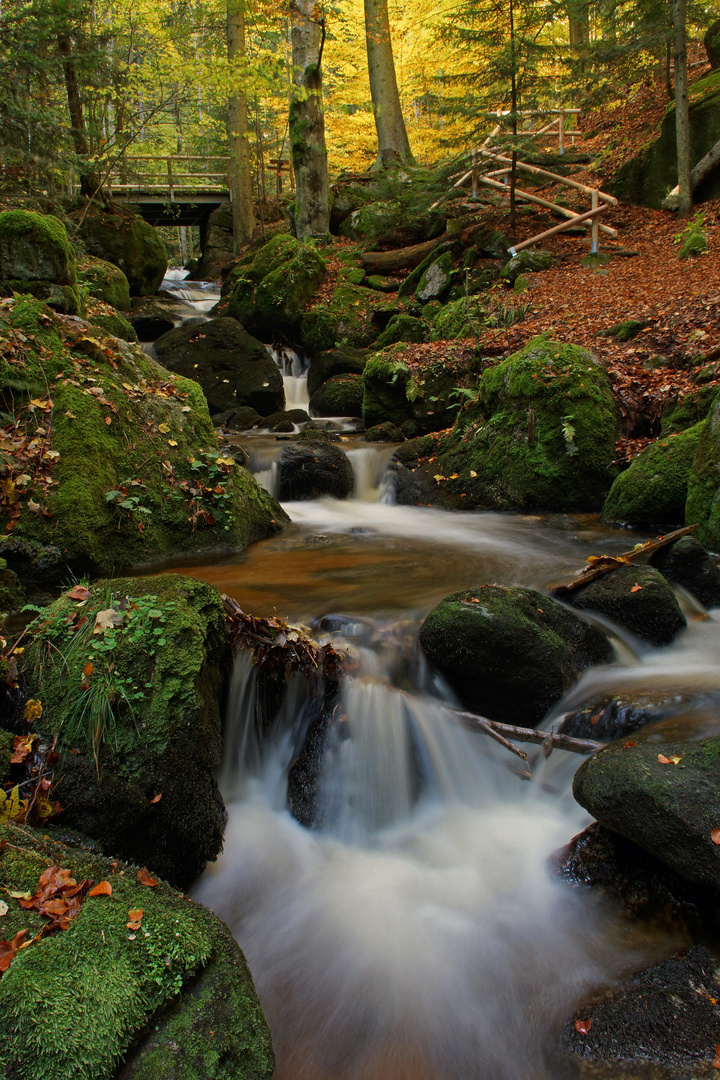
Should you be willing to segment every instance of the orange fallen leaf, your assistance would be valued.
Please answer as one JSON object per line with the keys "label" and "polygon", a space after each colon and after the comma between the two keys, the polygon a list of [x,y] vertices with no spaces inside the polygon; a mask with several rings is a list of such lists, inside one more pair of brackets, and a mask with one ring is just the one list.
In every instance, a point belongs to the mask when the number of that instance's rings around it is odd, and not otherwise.
{"label": "orange fallen leaf", "polygon": [[714,1068],[720,1069],[720,1044],[717,1044],[715,1050],[715,1057],[712,1064]]}
{"label": "orange fallen leaf", "polygon": [[637,743],[633,741],[629,740],[627,740],[622,749],[635,748],[637,745]]}
{"label": "orange fallen leaf", "polygon": [[128,912],[129,919],[130,921],[126,924],[128,929],[132,930],[136,930],[140,928],[141,922],[143,915],[143,909],[130,909]]}
{"label": "orange fallen leaf", "polygon": [[682,759],[680,755],[672,755],[668,757],[662,754],[658,754],[658,761],[663,764],[673,764],[677,765]]}
{"label": "orange fallen leaf", "polygon": [[108,881],[102,881],[91,890],[88,894],[89,897],[102,896],[112,896],[112,887]]}
{"label": "orange fallen leaf", "polygon": [[162,793],[159,793],[153,797],[150,801],[150,804],[154,804],[158,803],[161,799],[162,797]]}
{"label": "orange fallen leaf", "polygon": [[139,883],[148,887],[155,887],[157,884],[157,880],[149,874],[148,869],[144,867],[136,873],[137,879]]}
{"label": "orange fallen leaf", "polygon": [[17,932],[11,941],[0,941],[0,973],[5,972],[9,966],[17,952],[21,947],[28,933],[28,929],[24,929]]}
{"label": "orange fallen leaf", "polygon": [[589,1033],[592,1025],[592,1019],[589,1019],[583,1020],[576,1020],[574,1025],[575,1029],[578,1033],[585,1034]]}
{"label": "orange fallen leaf", "polygon": [[90,595],[90,591],[82,585],[75,585],[70,591],[65,594],[68,598],[80,601],[86,601]]}
{"label": "orange fallen leaf", "polygon": [[720,845],[720,828],[717,827],[712,830],[711,835],[712,842],[716,845]]}
{"label": "orange fallen leaf", "polygon": [[89,660],[85,665],[83,669],[83,674],[87,680],[94,672],[94,665]]}
{"label": "orange fallen leaf", "polygon": [[631,593],[637,593],[638,591],[642,591],[642,586],[641,586],[637,583],[635,583],[631,588]]}

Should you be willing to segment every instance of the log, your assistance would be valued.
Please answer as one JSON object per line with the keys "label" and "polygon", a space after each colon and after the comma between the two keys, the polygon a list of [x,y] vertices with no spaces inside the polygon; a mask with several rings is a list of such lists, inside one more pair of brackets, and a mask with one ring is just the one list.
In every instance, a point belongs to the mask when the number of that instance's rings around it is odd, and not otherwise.
{"label": "log", "polygon": [[405,269],[414,269],[433,251],[449,238],[446,233],[435,239],[407,247],[384,252],[368,252],[362,254],[363,267],[367,273],[384,275]]}
{"label": "log", "polygon": [[602,564],[589,567],[574,577],[565,582],[550,586],[549,593],[554,596],[560,596],[565,592],[572,591],[622,566],[633,562],[642,556],[652,553],[682,537],[696,531],[699,527],[698,523],[684,527],[664,536],[637,546],[631,550],[618,556],[608,556]]}
{"label": "log", "polygon": [[[607,743],[592,740],[575,738],[571,736],[492,721],[471,713],[453,710],[461,723],[470,730],[484,734],[493,733],[493,737],[500,736],[505,740],[510,739],[558,748],[581,754],[591,754],[603,748]],[[526,759],[526,755],[515,746],[514,751]]]}
{"label": "log", "polygon": [[[718,141],[691,170],[690,177],[690,187],[692,192],[700,183],[720,162],[720,141]],[[677,210],[679,203],[679,188],[677,185],[665,198],[662,205],[668,210]]]}

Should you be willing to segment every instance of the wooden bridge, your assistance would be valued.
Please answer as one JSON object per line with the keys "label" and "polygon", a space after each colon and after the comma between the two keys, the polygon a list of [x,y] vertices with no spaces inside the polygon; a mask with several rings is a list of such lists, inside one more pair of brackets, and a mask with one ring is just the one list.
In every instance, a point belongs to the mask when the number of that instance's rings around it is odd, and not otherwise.
{"label": "wooden bridge", "polygon": [[138,155],[123,158],[108,176],[105,186],[115,201],[137,207],[145,220],[154,225],[205,225],[211,212],[222,204],[231,201],[230,158],[223,156],[174,155],[166,156]]}

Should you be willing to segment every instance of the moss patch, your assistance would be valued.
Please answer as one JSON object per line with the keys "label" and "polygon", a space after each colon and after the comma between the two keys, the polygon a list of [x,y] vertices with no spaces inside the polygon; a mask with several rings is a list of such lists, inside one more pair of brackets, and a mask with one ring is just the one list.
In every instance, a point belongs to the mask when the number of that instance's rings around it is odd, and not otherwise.
{"label": "moss patch", "polygon": [[130,291],[127,277],[119,267],[101,259],[86,258],[81,261],[79,267],[80,280],[85,284],[91,296],[108,304],[117,309],[127,311],[130,307]]}
{"label": "moss patch", "polygon": [[380,332],[380,325],[377,321],[376,315],[386,312],[386,318],[397,310],[395,302],[363,287],[344,282],[337,285],[330,297],[315,304],[307,310],[302,322],[302,338],[305,348],[311,353],[321,352],[339,346],[366,347],[374,343]]}
{"label": "moss patch", "polygon": [[127,279],[131,296],[154,295],[167,270],[167,252],[156,230],[141,218],[133,214],[123,213],[88,214],[80,230],[80,236],[89,254],[118,266],[124,273]]}
{"label": "moss patch", "polygon": [[688,497],[686,505],[686,524],[700,524],[697,535],[698,539],[712,551],[720,551],[720,395],[716,399],[701,436],[697,452],[688,481]]}

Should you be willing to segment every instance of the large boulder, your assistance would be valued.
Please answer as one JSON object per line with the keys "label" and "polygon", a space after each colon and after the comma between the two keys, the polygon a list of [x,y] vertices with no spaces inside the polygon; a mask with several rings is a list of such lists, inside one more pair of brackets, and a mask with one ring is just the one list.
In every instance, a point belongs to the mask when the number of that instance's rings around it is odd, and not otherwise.
{"label": "large boulder", "polygon": [[117,309],[125,311],[129,309],[131,304],[129,283],[127,277],[120,268],[105,260],[93,258],[85,258],[80,263],[80,275],[91,296]]}
{"label": "large boulder", "polygon": [[353,490],[354,478],[352,466],[346,454],[335,445],[302,441],[298,441],[284,447],[278,459],[277,466],[278,498],[282,501],[315,499],[326,495],[341,499],[347,498]]}
{"label": "large boulder", "polygon": [[[148,1079],[159,1075],[170,1080],[226,1080],[241,1077],[251,1080],[271,1080],[275,1062],[269,1032],[244,956],[223,923],[208,910],[160,881],[151,888],[137,879],[137,867],[99,856],[77,839],[58,835],[47,825],[40,831],[0,822],[0,881],[8,907],[3,919],[3,937],[11,941],[19,931],[27,930],[26,947],[17,951],[0,981],[0,1071],[6,1076],[51,1080]],[[37,894],[40,876],[54,866],[66,871],[79,887],[81,907],[66,929],[31,940],[51,925],[48,917],[22,907],[17,896]],[[93,884],[107,881],[112,895],[87,895]],[[127,928],[130,912],[140,912],[138,929]]]}
{"label": "large boulder", "polygon": [[684,878],[695,883],[720,888],[720,849],[713,839],[713,832],[717,827],[717,793],[720,788],[720,738],[702,736],[709,718],[699,711],[695,726],[688,715],[637,731],[631,741],[615,741],[585,761],[574,775],[573,792],[576,799],[597,821],[648,851]]}
{"label": "large boulder", "polygon": [[366,203],[350,213],[338,228],[338,234],[362,243],[365,247],[370,249],[380,246],[395,248],[407,246],[437,237],[443,232],[445,221],[444,215],[427,211],[426,206],[410,207],[407,202],[392,198]]}
{"label": "large boulder", "polygon": [[335,375],[319,387],[315,392],[310,400],[309,407],[310,415],[318,417],[360,417],[362,409],[363,395],[361,375],[356,374]]}
{"label": "large boulder", "polygon": [[716,552],[720,551],[720,396],[718,396],[709,415],[700,439],[697,453],[688,479],[688,497],[686,505],[686,524],[700,524],[697,535],[699,540],[711,550]]}
{"label": "large boulder", "polygon": [[302,321],[302,338],[305,349],[311,354],[335,349],[339,346],[363,348],[373,344],[384,326],[397,311],[396,302],[367,288],[344,281],[338,284],[330,296],[322,298],[308,306]]}
{"label": "large boulder", "polygon": [[21,673],[27,695],[42,702],[43,712],[60,736],[63,821],[100,843],[104,851],[149,867],[180,887],[187,887],[221,851],[226,815],[216,780],[222,753],[220,708],[229,668],[223,604],[216,588],[198,579],[167,574],[135,579],[107,579],[87,591],[65,593],[31,625]]}
{"label": "large boulder", "polygon": [[155,293],[166,273],[168,262],[166,249],[157,232],[152,226],[136,215],[125,212],[91,213],[86,216],[79,233],[88,254],[107,261],[119,267],[127,277],[131,296],[151,295]]}
{"label": "large boulder", "polygon": [[174,329],[179,320],[172,301],[166,298],[135,298],[132,303],[132,309],[128,315],[128,319],[135,331],[139,340],[143,342],[155,342],[163,335]]}
{"label": "large boulder", "polygon": [[19,574],[49,580],[67,580],[69,573],[108,573],[128,565],[158,561],[184,553],[239,549],[280,527],[287,519],[279,506],[232,457],[221,457],[204,395],[196,382],[170,374],[136,346],[108,337],[94,336],[88,324],[55,315],[37,300],[6,301],[0,310],[0,332],[7,341],[22,344],[22,353],[9,350],[0,359],[0,379],[27,384],[27,392],[15,391],[17,427],[12,447],[17,449],[3,465],[3,490],[0,499],[0,524],[4,535],[0,544],[9,566]]}
{"label": "large boulder", "polygon": [[293,341],[299,340],[304,311],[325,278],[326,264],[313,243],[300,244],[290,236],[278,235],[259,251],[246,276],[238,278],[229,297],[227,313],[243,324],[249,332],[267,340],[271,340],[283,335]]}
{"label": "large boulder", "polygon": [[429,613],[419,632],[419,641],[427,657],[446,679],[465,707],[488,718],[528,726],[536,726],[546,713],[576,681],[582,671],[590,665],[609,661],[613,653],[608,641],[601,632],[549,597],[532,589],[496,586],[481,586],[448,595]]}
{"label": "large boulder", "polygon": [[307,390],[311,397],[319,387],[329,379],[337,375],[346,374],[362,374],[367,360],[367,350],[341,345],[340,347],[318,354],[311,361],[307,377]]}
{"label": "large boulder", "polygon": [[[677,184],[677,152],[674,102],[667,108],[658,136],[652,144],[639,155],[626,162],[614,175],[610,189],[623,200],[660,209],[665,197]],[[692,83],[689,91],[689,111],[692,167],[720,140],[720,72],[714,71]],[[716,169],[700,184],[692,195],[696,202],[717,198],[720,193],[720,175]]]}
{"label": "large boulder", "polygon": [[200,280],[220,280],[222,270],[232,262],[234,257],[234,245],[232,207],[231,202],[222,204],[212,211],[207,221],[201,260],[196,276]]}
{"label": "large boulder", "polygon": [[198,326],[181,326],[162,335],[155,343],[155,353],[160,363],[169,370],[199,383],[207,400],[211,416],[231,409],[246,406],[254,409],[263,417],[283,409],[285,402],[282,374],[263,344],[254,338],[233,318],[226,317],[213,320]]}
{"label": "large boulder", "polygon": [[717,562],[693,536],[683,536],[671,544],[655,552],[650,559],[650,563],[663,574],[666,579],[690,592],[695,598],[707,608],[720,607],[720,569]]}
{"label": "large boulder", "polygon": [[406,392],[410,377],[408,369],[402,358],[391,347],[381,352],[371,354],[366,363],[362,377],[363,398],[362,407],[362,418],[366,429],[389,421],[399,427],[412,416],[412,406]]}
{"label": "large boulder", "polygon": [[44,301],[57,311],[74,315],[81,313],[81,302],[77,286],[77,272],[75,252],[68,238],[65,227],[57,218],[23,210],[12,210],[0,213],[0,289],[6,296],[13,292],[30,294]]}
{"label": "large boulder", "polygon": [[593,613],[610,620],[642,640],[658,646],[669,644],[687,624],[671,587],[659,571],[647,565],[627,565],[618,568],[578,588],[569,591],[564,598],[573,606]]}
{"label": "large boulder", "polygon": [[381,349],[399,342],[424,343],[427,336],[427,329],[425,324],[421,319],[405,314],[397,314],[392,317],[383,331],[378,337],[375,348]]}
{"label": "large boulder", "polygon": [[603,520],[648,527],[684,524],[689,477],[705,424],[704,420],[685,431],[654,442],[644,449],[631,463],[628,469],[616,477],[605,501],[602,512]]}
{"label": "large boulder", "polygon": [[452,282],[454,269],[451,253],[446,252],[430,264],[423,274],[418,283],[415,295],[420,304],[425,304],[434,300],[441,300],[449,290]]}

